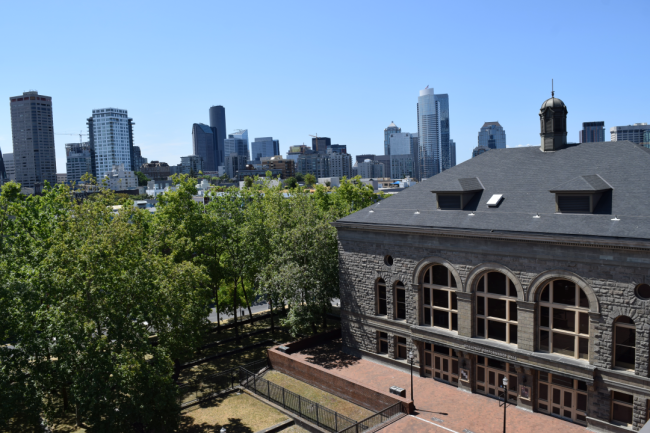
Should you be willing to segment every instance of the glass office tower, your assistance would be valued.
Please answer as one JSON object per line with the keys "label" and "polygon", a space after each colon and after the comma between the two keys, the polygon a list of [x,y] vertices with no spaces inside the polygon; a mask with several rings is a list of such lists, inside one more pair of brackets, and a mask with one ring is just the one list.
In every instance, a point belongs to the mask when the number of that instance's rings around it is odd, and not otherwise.
{"label": "glass office tower", "polygon": [[448,169],[453,166],[451,162],[450,139],[449,105],[449,99],[448,94],[436,94],[435,97],[439,126],[439,138],[440,166],[439,168],[440,172]]}
{"label": "glass office tower", "polygon": [[391,133],[392,134],[397,133],[401,133],[401,128],[397,127],[398,126],[393,123],[395,122],[391,122],[391,123],[388,127],[384,129],[384,146],[385,150],[384,155],[391,155],[390,140]]}
{"label": "glass office tower", "polygon": [[418,156],[419,174],[420,178],[424,179],[432,177],[440,172],[440,163],[439,130],[437,106],[433,89],[428,87],[420,91],[418,102],[418,127],[419,149]]}

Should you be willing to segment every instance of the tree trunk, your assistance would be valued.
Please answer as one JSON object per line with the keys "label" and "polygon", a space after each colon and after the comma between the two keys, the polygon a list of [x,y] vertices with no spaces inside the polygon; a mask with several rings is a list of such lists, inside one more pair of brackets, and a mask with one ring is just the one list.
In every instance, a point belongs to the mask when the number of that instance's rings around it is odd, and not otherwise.
{"label": "tree trunk", "polygon": [[66,413],[69,409],[69,405],[67,389],[65,386],[63,386],[61,392],[62,394],[64,411],[66,411]]}
{"label": "tree trunk", "polygon": [[271,331],[273,335],[275,331],[274,328],[274,324],[273,307],[273,303],[271,298],[270,296],[268,300],[270,313],[271,325]]}
{"label": "tree trunk", "polygon": [[178,381],[179,375],[180,377],[181,366],[180,361],[179,359],[175,359],[174,362],[174,369],[173,378],[174,382]]}
{"label": "tree trunk", "polygon": [[234,316],[233,318],[235,326],[235,333],[236,343],[238,344],[240,343],[239,332],[239,326],[237,322],[237,311],[238,307],[237,302],[237,278],[234,278],[234,286],[233,307]]}
{"label": "tree trunk", "polygon": [[323,314],[322,318],[323,322],[322,323],[324,333],[327,329],[327,308],[324,304],[323,307]]}
{"label": "tree trunk", "polygon": [[213,287],[213,291],[215,299],[215,307],[217,315],[217,328],[220,329],[220,312],[219,305],[218,292],[219,286],[217,283],[216,288],[214,285]]}
{"label": "tree trunk", "polygon": [[251,321],[252,319],[252,312],[250,303],[247,294],[244,282],[242,278],[242,285],[245,298],[248,310],[249,310],[249,314]]}

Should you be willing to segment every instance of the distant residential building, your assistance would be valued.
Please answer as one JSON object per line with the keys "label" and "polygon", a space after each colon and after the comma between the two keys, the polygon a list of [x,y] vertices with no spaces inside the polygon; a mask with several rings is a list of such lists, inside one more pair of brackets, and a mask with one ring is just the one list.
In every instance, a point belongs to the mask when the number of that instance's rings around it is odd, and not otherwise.
{"label": "distant residential building", "polygon": [[15,181],[15,172],[14,157],[13,153],[5,153],[3,156],[5,170],[7,176],[10,181]]}
{"label": "distant residential building", "polygon": [[117,191],[138,189],[138,179],[132,170],[126,170],[123,163],[112,167],[111,171],[107,172],[104,177],[106,185],[109,189]]}
{"label": "distant residential building", "polygon": [[505,131],[498,121],[496,122],[485,122],[481,128],[478,135],[478,146],[484,146],[493,149],[502,149],[506,148],[506,135]]}
{"label": "distant residential building", "polygon": [[67,173],[57,173],[57,183],[60,184],[65,184],[67,181]]}
{"label": "distant residential building", "polygon": [[199,172],[203,172],[203,157],[196,155],[190,155],[188,156],[181,157],[180,169],[179,173],[192,175],[193,176],[198,176]]}
{"label": "distant residential building", "polygon": [[133,151],[132,147],[133,123],[132,119],[128,117],[127,110],[112,108],[105,108],[92,110],[92,117],[88,119],[89,137],[90,146],[94,151],[95,172],[99,178],[105,173],[112,170],[112,167],[122,165],[127,169],[132,169],[132,159]]}
{"label": "distant residential building", "polygon": [[391,155],[392,150],[391,147],[391,143],[390,138],[392,134],[401,133],[401,129],[391,121],[391,123],[388,127],[384,129],[384,155]]}
{"label": "distant residential building", "polygon": [[41,95],[34,90],[15,97],[10,97],[10,106],[13,146],[13,152],[15,164],[15,180],[24,188],[33,188],[35,193],[40,193],[46,180],[53,185],[57,182],[55,150],[52,111],[52,97]]}
{"label": "distant residential building", "polygon": [[327,153],[330,154],[338,153],[339,154],[347,154],[347,145],[343,144],[344,145],[337,144],[333,144],[327,148]]}
{"label": "distant residential building", "polygon": [[289,159],[293,160],[296,164],[297,165],[299,155],[309,153],[313,152],[312,151],[310,147],[303,144],[303,145],[294,146],[290,146],[288,151],[287,152],[286,158]]}
{"label": "distant residential building", "polygon": [[174,186],[172,180],[151,180],[147,182],[146,193],[147,195],[155,197],[158,195],[171,190],[176,190],[176,186]]}
{"label": "distant residential building", "polygon": [[579,143],[600,142],[605,142],[605,121],[598,121],[596,122],[582,122],[583,129],[579,133]]}
{"label": "distant residential building", "polygon": [[248,130],[238,130],[232,134],[229,134],[227,139],[224,140],[224,155],[228,156],[234,154],[242,156],[245,156],[247,161],[250,161],[250,156],[248,142]]}
{"label": "distant residential building", "polygon": [[88,173],[94,176],[94,169],[95,165],[93,159],[93,151],[90,145],[90,142],[85,142],[81,143],[71,143],[65,144],[66,156],[66,179],[68,183],[79,183],[84,175]]}
{"label": "distant residential building", "polygon": [[225,156],[225,171],[229,178],[230,179],[234,179],[238,171],[242,170],[246,167],[247,163],[247,157],[244,155],[239,155],[235,153]]}
{"label": "distant residential building", "polygon": [[[225,158],[224,147],[224,143],[227,134],[226,125],[225,108],[219,105],[217,106],[212,106],[209,110],[210,126],[216,138],[216,156],[215,167],[217,167],[224,164]],[[211,167],[209,171],[215,171],[217,170]]]}
{"label": "distant residential building", "polygon": [[133,146],[134,160],[133,164],[134,170],[135,171],[140,171],[140,167],[148,162],[147,158],[142,157],[141,152],[141,150],[139,146]]}
{"label": "distant residential building", "polygon": [[219,163],[218,134],[216,129],[201,123],[195,123],[192,128],[193,154],[203,158],[203,165],[206,170],[213,171],[217,170]]}
{"label": "distant residential building", "polygon": [[373,160],[368,159],[358,164],[358,175],[360,175],[362,179],[368,179],[385,178],[385,173],[384,164]]}
{"label": "distant residential building", "polygon": [[330,177],[329,166],[329,162],[330,156],[325,153],[313,153],[309,154],[303,154],[299,155],[296,171],[304,175],[307,174],[313,174],[316,178],[325,177]]}
{"label": "distant residential building", "polygon": [[472,158],[473,158],[486,152],[489,150],[490,150],[490,148],[486,146],[478,146],[474,148],[472,154]]}
{"label": "distant residential building", "polygon": [[388,178],[392,176],[391,172],[391,168],[390,155],[376,155],[374,159],[375,162],[378,163],[383,164],[383,177],[387,177]]}
{"label": "distant residential building", "polygon": [[263,137],[257,138],[251,143],[251,160],[260,164],[261,158],[272,157],[280,154],[279,145],[279,140],[275,140],[271,137]]}
{"label": "distant residential building", "polygon": [[0,151],[0,185],[2,185],[10,180],[7,174],[4,162],[4,159],[1,150]]}
{"label": "distant residential building", "polygon": [[268,158],[263,159],[261,163],[263,168],[267,168],[273,170],[281,170],[281,179],[286,179],[290,177],[294,177],[296,172],[296,162],[291,159],[286,159],[279,155],[278,155],[267,159]]}
{"label": "distant residential building", "polygon": [[331,187],[336,187],[340,186],[340,178],[338,177],[328,177],[324,178],[319,178],[317,179],[317,183],[323,185]]}
{"label": "distant residential building", "polygon": [[153,161],[152,162],[143,164],[140,168],[140,171],[144,174],[150,179],[155,180],[167,180],[171,173],[171,169],[167,162]]}
{"label": "distant residential building", "polygon": [[352,176],[353,178],[357,176],[358,176],[358,163],[355,163],[352,168]]}
{"label": "distant residential building", "polygon": [[450,139],[449,142],[450,165],[450,168],[456,166],[456,145],[454,141],[455,140]]}
{"label": "distant residential building", "polygon": [[331,146],[331,139],[327,137],[315,137],[313,138],[312,139],[312,148],[314,152],[327,153],[327,148]]}
{"label": "distant residential building", "polygon": [[634,125],[622,126],[618,126],[610,128],[611,141],[624,141],[626,140],[638,144],[642,143],[644,140],[644,133],[649,130],[650,130],[650,126],[646,123],[635,123]]}
{"label": "distant residential building", "polygon": [[337,178],[347,177],[348,179],[352,177],[352,156],[346,153],[330,153],[329,156],[329,177],[339,177]]}
{"label": "distant residential building", "polygon": [[410,154],[402,154],[400,155],[390,155],[390,168],[391,178],[400,179],[408,177],[414,178],[415,174],[416,158]]}

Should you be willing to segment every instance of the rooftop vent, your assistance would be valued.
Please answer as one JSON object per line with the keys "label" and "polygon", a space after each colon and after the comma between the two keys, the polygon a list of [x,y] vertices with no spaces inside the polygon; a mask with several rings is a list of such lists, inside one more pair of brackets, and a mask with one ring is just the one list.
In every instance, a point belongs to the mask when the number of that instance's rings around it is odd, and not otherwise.
{"label": "rooftop vent", "polygon": [[487,205],[489,207],[498,207],[501,202],[503,199],[503,195],[501,194],[495,194],[488,200]]}

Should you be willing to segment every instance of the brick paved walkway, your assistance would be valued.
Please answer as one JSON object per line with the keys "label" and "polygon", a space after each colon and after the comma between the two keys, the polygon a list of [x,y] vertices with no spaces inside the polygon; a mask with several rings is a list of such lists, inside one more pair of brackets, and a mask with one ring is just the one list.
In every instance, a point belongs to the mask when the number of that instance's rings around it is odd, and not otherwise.
{"label": "brick paved walkway", "polygon": [[[456,432],[461,433],[503,433],[503,409],[497,400],[482,395],[468,393],[446,384],[414,375],[414,401],[416,409],[416,416],[408,416],[382,429],[382,433]],[[335,369],[341,377],[352,379],[370,388],[386,392],[390,386],[395,385],[407,389],[407,397],[410,397],[410,374],[369,360],[354,358],[339,351],[340,345],[332,343],[326,346],[308,349],[290,356],[331,369]],[[514,406],[507,406],[507,432],[545,433],[558,432],[565,433],[586,433],[586,428],[544,414],[527,412]]]}

